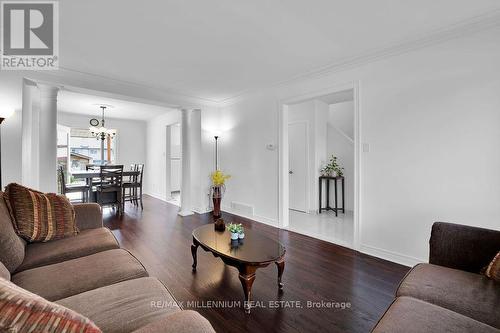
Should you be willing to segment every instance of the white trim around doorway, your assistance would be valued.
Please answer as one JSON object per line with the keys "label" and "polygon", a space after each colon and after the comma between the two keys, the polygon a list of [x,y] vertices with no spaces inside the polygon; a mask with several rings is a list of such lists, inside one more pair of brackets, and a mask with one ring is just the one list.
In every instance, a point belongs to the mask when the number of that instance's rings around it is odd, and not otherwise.
{"label": "white trim around doorway", "polygon": [[289,185],[288,181],[289,161],[288,136],[288,115],[289,105],[330,94],[351,89],[353,90],[354,110],[354,195],[354,209],[353,213],[354,231],[352,248],[356,250],[360,250],[361,210],[361,198],[360,194],[361,184],[361,142],[361,132],[360,99],[360,85],[359,81],[353,81],[347,83],[334,86],[321,90],[285,99],[279,101],[278,110],[279,114],[278,118],[279,148],[279,165],[278,169],[279,179],[278,185],[279,201],[279,228],[288,229],[289,225]]}

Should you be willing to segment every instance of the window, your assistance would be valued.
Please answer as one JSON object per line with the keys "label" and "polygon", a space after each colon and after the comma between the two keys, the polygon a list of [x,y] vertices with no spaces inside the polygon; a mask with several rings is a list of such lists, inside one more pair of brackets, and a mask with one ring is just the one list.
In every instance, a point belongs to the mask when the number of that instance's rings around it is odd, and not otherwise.
{"label": "window", "polygon": [[[108,138],[104,141],[104,160],[101,159],[101,147],[102,141],[92,136],[88,129],[71,128],[70,133],[70,141],[69,145],[71,154],[70,157],[71,170],[86,170],[86,165],[91,164],[114,163],[116,158],[115,139],[112,140]],[[108,145],[111,148],[108,155]]]}

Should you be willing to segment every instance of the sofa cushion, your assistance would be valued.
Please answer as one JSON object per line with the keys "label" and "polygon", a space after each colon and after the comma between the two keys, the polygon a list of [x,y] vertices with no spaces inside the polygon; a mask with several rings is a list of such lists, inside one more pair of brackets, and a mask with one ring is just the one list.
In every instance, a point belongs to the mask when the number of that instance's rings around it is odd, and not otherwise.
{"label": "sofa cushion", "polygon": [[138,328],[146,325],[169,313],[181,311],[174,299],[160,281],[155,278],[141,278],[139,279],[131,280],[96,289],[57,301],[60,304],[86,316],[95,322],[103,331],[108,333],[117,332],[130,332]]}
{"label": "sofa cushion", "polygon": [[26,242],[19,237],[16,233],[4,198],[4,193],[0,191],[0,260],[10,272],[15,271],[21,264],[24,259]]}
{"label": "sofa cushion", "polygon": [[203,333],[215,333],[215,331],[208,320],[195,311],[189,310],[185,310],[166,315],[163,317],[133,332],[134,333],[155,333],[159,332],[166,333],[188,333],[192,332]]}
{"label": "sofa cushion", "polygon": [[51,301],[60,299],[90,290],[123,281],[147,276],[148,274],[140,262],[127,251],[122,249],[114,249],[50,265],[35,268],[23,271],[12,275],[12,281],[19,286],[43,297]]}
{"label": "sofa cushion", "polygon": [[2,278],[10,281],[11,277],[10,273],[6,267],[0,261],[0,278]]}
{"label": "sofa cushion", "polygon": [[423,301],[408,297],[399,297],[393,303],[371,332],[376,333],[407,333],[440,332],[467,333],[471,332],[480,333],[499,333],[500,331],[490,326],[470,318],[449,310]]}
{"label": "sofa cushion", "polygon": [[77,258],[108,250],[119,248],[119,245],[112,233],[108,228],[100,228],[96,229],[90,229],[81,231],[77,236],[48,242],[31,243],[26,246],[26,254],[24,260],[17,270],[19,272],[24,270]]}
{"label": "sofa cushion", "polygon": [[500,309],[500,284],[482,275],[429,264],[419,264],[410,271],[400,285],[397,292],[397,296],[410,296],[443,307],[497,328],[500,328],[500,317],[497,310]]}
{"label": "sofa cushion", "polygon": [[500,282],[500,252],[498,252],[488,266],[485,273],[486,276],[498,282]]}
{"label": "sofa cushion", "polygon": [[102,210],[101,206],[96,203],[80,203],[72,205],[75,211],[75,218],[77,227],[80,231],[88,229],[92,229],[99,228],[103,227]]}
{"label": "sofa cushion", "polygon": [[13,217],[17,234],[29,242],[34,242],[54,240],[76,235],[78,231],[75,220],[75,213],[73,207],[70,202],[65,196],[52,193],[45,194],[41,192],[31,189],[15,183],[10,183],[6,188],[5,194],[10,213]]}
{"label": "sofa cushion", "polygon": [[42,332],[63,333],[65,332],[98,333],[102,332],[89,319],[73,311],[62,306],[48,301],[19,287],[4,279],[0,279],[0,332]]}

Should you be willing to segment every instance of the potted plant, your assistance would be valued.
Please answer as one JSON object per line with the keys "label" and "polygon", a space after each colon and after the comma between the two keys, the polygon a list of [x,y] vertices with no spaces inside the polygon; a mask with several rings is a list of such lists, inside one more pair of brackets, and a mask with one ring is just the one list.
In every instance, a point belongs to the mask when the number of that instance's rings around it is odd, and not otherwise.
{"label": "potted plant", "polygon": [[239,225],[240,227],[238,231],[240,241],[242,239],[244,239],[245,235],[243,226],[241,224]]}
{"label": "potted plant", "polygon": [[332,155],[328,164],[323,167],[320,171],[321,175],[324,176],[335,176],[342,177],[344,168],[339,165],[337,161],[337,157],[333,155]]}
{"label": "potted plant", "polygon": [[244,230],[241,224],[236,224],[230,223],[227,228],[231,234],[231,240],[238,240],[239,238],[240,231]]}
{"label": "potted plant", "polygon": [[225,181],[231,177],[230,175],[224,174],[221,170],[217,170],[211,174],[212,183],[211,190],[211,196],[213,203],[213,216],[216,220],[221,217],[221,202],[223,195],[225,191]]}

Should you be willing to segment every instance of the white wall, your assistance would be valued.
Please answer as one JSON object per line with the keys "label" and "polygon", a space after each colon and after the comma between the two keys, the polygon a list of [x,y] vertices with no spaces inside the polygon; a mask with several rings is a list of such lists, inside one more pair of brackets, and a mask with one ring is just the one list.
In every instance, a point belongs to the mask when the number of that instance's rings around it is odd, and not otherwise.
{"label": "white wall", "polygon": [[[116,159],[116,164],[123,164],[127,170],[132,163],[146,163],[146,121],[129,120],[106,118],[106,125],[117,130],[117,135],[114,140],[116,145],[117,152]],[[90,117],[86,115],[73,114],[62,112],[58,112],[58,123],[65,126],[76,128],[88,128]]]}
{"label": "white wall", "polygon": [[[164,200],[167,198],[167,193],[166,187],[167,181],[166,177],[167,169],[166,164],[167,148],[166,127],[180,122],[180,111],[176,110],[173,110],[162,115],[155,117],[147,122],[147,133],[146,137],[147,155],[147,160],[145,170],[145,193],[155,196]],[[169,192],[168,197],[171,197]]]}
{"label": "white wall", "polygon": [[319,197],[319,184],[318,179],[321,174],[320,169],[325,166],[328,161],[327,158],[327,129],[329,112],[329,108],[327,104],[319,100],[314,100],[315,108],[315,127],[314,131],[315,141],[315,151],[313,177],[312,182],[314,186],[311,201],[312,201],[311,205],[313,212],[319,211],[319,200],[316,199]]}
{"label": "white wall", "polygon": [[[329,105],[329,116],[327,132],[327,157],[329,158],[333,155],[337,156],[337,161],[341,167],[344,167],[345,197],[345,210],[354,211],[354,144],[353,140],[354,120],[354,103],[350,101]],[[335,199],[331,196],[330,199],[332,208]],[[339,203],[341,201],[339,193]]]}
{"label": "white wall", "polygon": [[221,108],[219,111],[217,120],[221,127],[220,154],[221,169],[233,175],[226,185],[226,194],[221,206],[226,210],[230,210],[229,206],[233,201],[252,206],[254,210],[253,218],[271,224],[277,225],[277,214],[278,196],[276,191],[278,184],[277,169],[278,159],[277,150],[266,149],[267,144],[277,144],[277,135],[276,130],[278,115],[271,106],[276,106],[276,101],[272,96],[263,95],[254,99],[249,103],[241,103]]}
{"label": "white wall", "polygon": [[[327,133],[328,105],[322,101],[316,100],[310,100],[289,106],[289,123],[300,122],[306,122],[308,129],[307,131],[308,135],[308,179],[307,197],[308,201],[307,206],[307,210],[311,212],[316,212],[319,208],[318,196],[319,192],[318,178],[320,174],[319,170],[326,164],[327,142]],[[293,150],[293,147],[288,148]]]}
{"label": "white wall", "polygon": [[231,143],[222,147],[224,165],[230,168],[235,176],[231,181],[235,188],[228,197],[232,200],[245,202],[255,206],[256,215],[267,221],[276,221],[278,214],[278,152],[266,150],[265,143],[278,141],[278,107],[281,100],[360,80],[361,141],[370,145],[370,152],[361,155],[361,191],[360,242],[362,251],[408,264],[428,258],[428,241],[433,221],[441,220],[500,229],[500,148],[500,45],[498,38],[500,31],[499,27],[373,62],[352,69],[327,73],[240,97],[221,109],[221,118],[232,118],[236,124],[227,134],[231,139]]}
{"label": "white wall", "polygon": [[329,105],[329,113],[328,122],[346,134],[350,139],[354,140],[354,101],[350,100],[351,101],[339,102]]}

